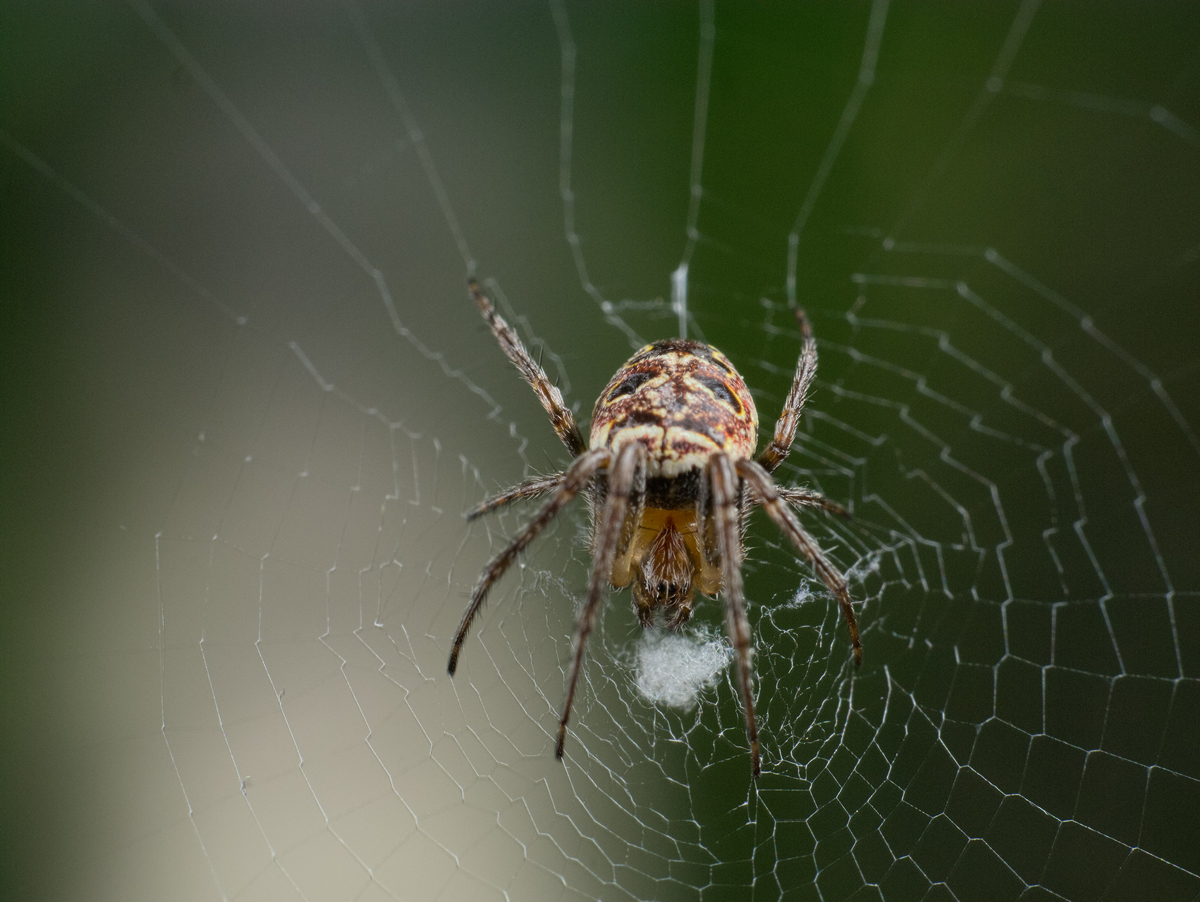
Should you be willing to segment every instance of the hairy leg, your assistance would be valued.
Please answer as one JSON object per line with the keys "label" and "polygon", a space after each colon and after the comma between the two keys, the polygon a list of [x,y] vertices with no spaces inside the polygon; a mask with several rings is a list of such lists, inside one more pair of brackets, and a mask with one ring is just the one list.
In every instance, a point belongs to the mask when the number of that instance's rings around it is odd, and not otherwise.
{"label": "hairy leg", "polygon": [[815,539],[804,529],[767,473],[759,464],[750,460],[738,461],[737,470],[751,488],[758,501],[778,527],[809,560],[820,578],[837,598],[850,632],[856,666],[861,665],[862,650],[858,627],[845,578],[823,553]]}
{"label": "hairy leg", "polygon": [[573,642],[573,658],[568,680],[566,696],[560,718],[555,757],[563,759],[566,732],[584,656],[587,639],[594,627],[605,584],[609,578],[627,518],[631,493],[645,465],[644,450],[639,443],[630,443],[620,451],[615,462],[609,468],[607,489],[596,527],[593,562],[587,598],[579,614]]}
{"label": "hairy leg", "polygon": [[578,457],[586,450],[587,446],[571,411],[565,404],[558,388],[551,383],[542,367],[531,357],[514,329],[499,315],[490,301],[483,293],[476,281],[472,278],[467,285],[481,312],[505,353],[537,395],[540,402],[550,418],[554,429],[573,456]]}
{"label": "hairy leg", "polygon": [[559,487],[562,483],[566,475],[565,471],[544,476],[534,477],[497,495],[487,499],[465,514],[467,521],[473,520],[515,501],[539,497]]}
{"label": "hairy leg", "polygon": [[475,589],[455,635],[448,663],[448,672],[453,676],[462,646],[472,622],[481,608],[492,585],[501,577],[518,555],[573,498],[588,485],[595,474],[610,461],[611,455],[606,448],[584,453],[566,471],[561,485],[543,508],[505,548],[487,564]]}
{"label": "hairy leg", "polygon": [[710,480],[714,524],[724,588],[727,629],[736,654],[739,683],[742,695],[747,731],[752,757],[752,774],[757,779],[761,770],[759,739],[755,715],[751,671],[752,650],[748,620],[746,615],[741,570],[742,557],[740,495],[740,482],[733,462],[724,453],[717,453],[710,459],[707,474]]}
{"label": "hairy leg", "polygon": [[794,439],[808,390],[815,375],[817,366],[817,350],[811,326],[803,310],[796,307],[795,314],[802,336],[802,347],[792,385],[775,428],[772,440],[757,457],[758,463],[769,473],[773,472],[787,457]]}
{"label": "hairy leg", "polygon": [[853,516],[847,508],[827,498],[820,493],[810,489],[790,486],[776,485],[776,491],[787,502],[797,507],[815,507],[849,521]]}

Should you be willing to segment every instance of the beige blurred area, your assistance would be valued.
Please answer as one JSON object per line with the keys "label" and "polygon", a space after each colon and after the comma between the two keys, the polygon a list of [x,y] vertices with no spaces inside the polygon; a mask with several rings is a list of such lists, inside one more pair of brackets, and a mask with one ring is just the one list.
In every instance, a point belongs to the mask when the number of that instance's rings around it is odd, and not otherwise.
{"label": "beige blurred area", "polygon": [[[471,646],[457,682],[444,673],[449,636],[489,543],[486,533],[468,531],[459,513],[481,490],[463,461],[321,381],[285,346],[216,316],[210,345],[198,349],[213,365],[207,373],[184,374],[169,360],[130,364],[159,345],[172,357],[196,350],[196,334],[167,322],[163,334],[125,334],[97,361],[88,378],[144,387],[119,393],[129,406],[155,405],[159,412],[114,433],[95,422],[90,453],[111,459],[102,486],[115,497],[78,529],[79,546],[63,550],[56,598],[28,642],[43,655],[37,675],[51,704],[32,723],[43,751],[31,779],[59,803],[36,810],[41,827],[75,839],[77,852],[58,866],[47,896],[102,898],[500,898],[503,892],[539,897],[552,858],[531,864],[523,847],[560,818],[550,794],[567,790],[546,745],[549,708],[526,672],[504,673],[513,655],[488,654],[490,628]],[[516,617],[499,644],[534,642],[538,622]],[[120,466],[129,447],[139,466]],[[189,424],[187,408],[203,415]]]}
{"label": "beige blurred area", "polygon": [[[260,342],[234,340],[212,397],[216,416],[203,437],[180,449],[163,529],[125,551],[153,567],[140,573],[141,591],[97,596],[97,609],[106,611],[93,634],[109,631],[114,617],[141,627],[143,673],[130,678],[132,693],[111,709],[104,730],[141,722],[148,729],[102,744],[100,786],[115,794],[100,807],[112,821],[103,834],[122,838],[100,854],[90,879],[111,881],[115,897],[143,885],[147,895],[182,896],[175,882],[190,872],[189,893],[267,898],[486,898],[531,893],[548,865],[530,866],[518,840],[537,823],[552,826],[545,701],[524,684],[532,674],[502,672],[512,655],[486,655],[486,644],[475,643],[457,682],[444,673],[448,642],[469,586],[489,546],[486,534],[469,534],[459,513],[480,488],[461,460],[318,382],[294,355]],[[106,696],[114,679],[110,656],[82,658]],[[534,640],[518,616],[511,641]],[[122,568],[139,574],[135,559]]]}

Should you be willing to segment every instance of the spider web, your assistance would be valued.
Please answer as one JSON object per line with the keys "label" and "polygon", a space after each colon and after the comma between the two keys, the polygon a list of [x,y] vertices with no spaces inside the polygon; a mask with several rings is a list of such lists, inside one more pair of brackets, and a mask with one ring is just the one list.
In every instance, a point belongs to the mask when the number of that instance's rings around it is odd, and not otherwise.
{"label": "spider web", "polygon": [[[979,7],[892,2],[790,7],[380,6],[202,8],[134,0],[127,7],[5,8],[2,117],[7,328],[5,475],[6,897],[229,899],[1196,899],[1200,894],[1200,607],[1197,364],[1200,179],[1200,20],[1194,3],[1146,8],[1028,1]],[[574,619],[589,565],[584,510],[560,517],[497,588],[452,680],[444,673],[450,638],[480,569],[529,515],[525,507],[467,526],[460,513],[498,488],[566,462],[548,423],[483,326],[463,287],[477,273],[586,424],[594,394],[636,345],[683,331],[719,345],[749,382],[767,432],[787,392],[800,340],[789,308],[804,305],[818,334],[821,371],[781,482],[810,485],[853,508],[852,521],[806,514],[806,523],[851,581],[865,647],[857,672],[835,602],[763,517],[752,521],[746,572],[765,772],[754,784],[720,602],[704,600],[681,636],[641,632],[624,593],[614,596],[592,641],[563,765],[552,754]]]}

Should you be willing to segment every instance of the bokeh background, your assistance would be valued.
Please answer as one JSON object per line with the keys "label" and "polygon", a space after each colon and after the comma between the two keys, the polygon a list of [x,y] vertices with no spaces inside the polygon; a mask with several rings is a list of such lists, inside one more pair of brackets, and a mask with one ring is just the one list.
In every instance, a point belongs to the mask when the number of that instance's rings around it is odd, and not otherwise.
{"label": "bokeh background", "polygon": [[[2,897],[17,899],[1196,899],[1200,892],[1200,353],[1200,6],[1193,2],[615,4],[531,3],[188,4],[6,2],[0,10],[0,178],[2,354]],[[564,766],[553,759],[553,732],[588,562],[584,512],[561,518],[496,592],[452,682],[444,670],[450,639],[478,571],[528,515],[521,510],[468,526],[460,513],[497,488],[566,462],[544,416],[485,330],[463,287],[470,271],[484,281],[586,423],[596,392],[640,342],[679,333],[670,274],[688,264],[686,328],[735,360],[769,425],[788,387],[799,341],[789,307],[808,309],[822,352],[817,387],[784,479],[812,485],[854,508],[853,522],[806,521],[852,580],[866,652],[857,672],[834,603],[764,519],[752,522],[747,570],[765,774],[753,784],[738,700],[724,662],[720,602],[704,602],[679,654],[705,653],[718,669],[683,709],[645,698],[645,664],[656,648],[617,594],[593,643]]]}

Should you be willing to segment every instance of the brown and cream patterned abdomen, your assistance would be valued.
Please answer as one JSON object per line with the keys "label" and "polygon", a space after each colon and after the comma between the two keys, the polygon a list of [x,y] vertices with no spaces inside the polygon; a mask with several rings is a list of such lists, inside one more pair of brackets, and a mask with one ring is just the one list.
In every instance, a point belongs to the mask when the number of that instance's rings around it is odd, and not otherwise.
{"label": "brown and cream patterned abdomen", "polygon": [[721,450],[734,459],[751,458],[757,445],[758,415],[744,381],[724,355],[707,344],[685,340],[662,340],[640,350],[619,370],[597,400],[591,423],[590,448],[606,447],[617,453],[627,442],[640,442],[647,450],[647,476],[672,478],[694,469],[702,470],[713,453]]}

